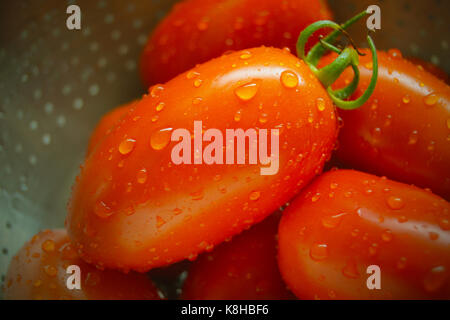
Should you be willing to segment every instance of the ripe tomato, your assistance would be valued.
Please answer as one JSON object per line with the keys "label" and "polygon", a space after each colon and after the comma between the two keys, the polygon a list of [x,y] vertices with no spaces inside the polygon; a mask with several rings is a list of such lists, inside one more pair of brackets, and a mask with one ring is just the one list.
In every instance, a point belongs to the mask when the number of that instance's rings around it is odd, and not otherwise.
{"label": "ripe tomato", "polygon": [[[159,299],[158,292],[146,275],[135,273],[124,274],[117,271],[107,270],[101,271],[78,258],[76,251],[70,243],[65,230],[58,229],[43,231],[34,236],[18,253],[11,261],[7,275],[5,289],[5,299],[44,299],[48,300],[65,299],[87,299],[91,300],[100,299]],[[81,289],[68,289],[66,283],[71,274],[66,274],[67,266],[76,265],[80,267],[80,279]]]}
{"label": "ripe tomato", "polygon": [[132,107],[137,101],[133,101],[133,102],[120,106],[112,110],[103,116],[97,125],[93,132],[91,136],[88,144],[87,155],[89,155],[93,150],[106,135],[111,131],[113,127]]}
{"label": "ripe tomato", "polygon": [[280,214],[274,214],[266,220],[237,236],[231,242],[222,244],[212,252],[204,254],[192,264],[183,288],[182,299],[199,300],[205,299],[210,300],[233,300],[237,299],[252,300],[275,299],[289,299],[293,297],[282,280],[278,268],[276,257],[276,237]]}
{"label": "ripe tomato", "polygon": [[[283,214],[279,228],[279,263],[281,274],[293,292],[300,298],[313,299],[424,299],[430,298],[450,299],[450,293],[450,203],[428,191],[361,172],[346,170],[326,172],[316,180],[295,199]],[[367,266],[376,265],[380,268],[381,289],[369,290],[367,284]]]}
{"label": "ripe tomato", "polygon": [[325,2],[321,0],[205,0],[188,0],[177,4],[169,15],[165,18],[151,35],[141,57],[141,73],[143,81],[146,87],[153,84],[165,82],[198,64],[219,56],[230,50],[238,50],[256,47],[263,45],[281,48],[288,47],[295,53],[295,44],[300,31],[314,21],[325,19],[331,19],[331,14]]}
{"label": "ripe tomato", "polygon": [[[450,199],[450,87],[443,82],[421,68],[402,58],[401,53],[396,49],[388,52],[378,52],[379,66],[378,79],[374,93],[363,106],[355,110],[339,110],[339,115],[343,120],[343,127],[340,131],[337,155],[343,162],[352,167],[407,183],[412,183],[425,188],[430,188],[437,194]],[[371,76],[371,55],[369,51],[363,50],[367,55],[360,58],[361,80],[355,95],[359,95],[366,88]],[[353,75],[351,70],[347,70],[337,82],[336,86],[343,86]],[[322,62],[326,64],[336,55],[331,55],[324,58]]]}
{"label": "ripe tomato", "polygon": [[[164,266],[186,258],[190,259],[266,217],[287,201],[320,172],[335,143],[337,126],[334,107],[325,90],[304,63],[285,50],[262,47],[222,56],[178,76],[164,85],[154,86],[100,143],[86,160],[74,187],[66,223],[71,238],[86,260],[105,267],[145,271],[155,267]],[[254,129],[279,129],[279,171],[273,175],[260,175],[260,165],[254,164],[184,164],[174,165],[171,157],[172,149],[171,132],[178,128],[185,128],[191,131],[195,120],[203,120],[203,129],[214,128],[222,132],[231,128]]]}

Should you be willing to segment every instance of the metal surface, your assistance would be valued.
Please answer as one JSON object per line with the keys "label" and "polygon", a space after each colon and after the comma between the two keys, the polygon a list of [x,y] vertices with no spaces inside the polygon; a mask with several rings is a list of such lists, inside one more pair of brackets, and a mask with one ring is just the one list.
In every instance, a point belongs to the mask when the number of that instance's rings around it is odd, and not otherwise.
{"label": "metal surface", "polygon": [[[3,282],[8,262],[15,253],[34,233],[43,228],[62,227],[71,186],[83,157],[89,134],[102,114],[113,107],[137,97],[144,92],[139,79],[137,68],[138,57],[150,31],[176,0],[119,1],[94,0],[74,1],[49,0],[41,1],[4,1],[0,2],[0,272]],[[378,4],[382,10],[382,30],[376,34],[377,47],[381,49],[398,48],[408,55],[415,55],[432,61],[450,72],[450,62],[447,58],[449,42],[450,1],[402,1],[398,0],[372,1],[329,0],[338,21],[343,21],[372,4]],[[66,9],[69,4],[79,4],[82,12],[82,30],[70,32],[66,27]]]}

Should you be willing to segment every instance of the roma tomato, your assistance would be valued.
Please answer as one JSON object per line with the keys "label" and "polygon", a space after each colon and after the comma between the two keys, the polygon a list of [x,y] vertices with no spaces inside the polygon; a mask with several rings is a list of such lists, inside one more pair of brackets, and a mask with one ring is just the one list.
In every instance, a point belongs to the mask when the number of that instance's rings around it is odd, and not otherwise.
{"label": "roma tomato", "polygon": [[92,151],[107,134],[111,131],[113,127],[132,107],[137,101],[133,101],[133,102],[120,106],[112,110],[103,116],[97,125],[93,132],[91,136],[88,144],[87,155],[89,155]]}
{"label": "roma tomato", "polygon": [[212,252],[203,255],[192,264],[183,288],[182,299],[194,300],[211,299],[229,300],[242,299],[246,300],[289,299],[293,297],[282,280],[279,272],[276,257],[277,253],[276,244],[276,238],[280,215],[279,213],[271,216],[264,221],[239,235],[230,242],[222,244]]}
{"label": "roma tomato", "polygon": [[[48,300],[65,299],[86,299],[90,300],[105,299],[160,299],[158,291],[146,275],[135,273],[124,274],[117,271],[106,270],[102,271],[93,266],[89,265],[79,258],[74,247],[70,243],[65,230],[57,229],[43,231],[35,235],[18,253],[11,261],[8,271],[5,284],[5,299],[43,299]],[[65,272],[70,265],[77,265],[80,269],[80,281],[81,289],[67,289],[67,282],[72,274]]]}
{"label": "roma tomato", "polygon": [[306,26],[315,21],[325,19],[331,19],[331,14],[325,2],[321,0],[224,0],[187,0],[176,5],[172,11],[159,25],[150,37],[141,57],[141,73],[143,81],[146,87],[153,84],[165,82],[198,64],[219,56],[230,50],[238,50],[256,47],[263,45],[281,48],[288,47],[295,53],[295,45],[298,35]]}
{"label": "roma tomato", "polygon": [[[450,87],[426,71],[403,58],[398,50],[391,50],[387,52],[378,52],[379,66],[379,73],[375,91],[367,102],[361,107],[355,110],[339,110],[339,115],[343,120],[343,126],[339,134],[339,146],[337,154],[341,161],[354,168],[391,178],[400,181],[417,185],[424,188],[430,188],[436,193],[448,199],[450,195]],[[359,95],[366,88],[372,73],[371,56],[370,51],[362,50],[367,55],[360,58],[361,81],[354,95]],[[351,69],[346,71],[335,84],[342,87],[353,76]],[[326,64],[336,55],[328,55],[322,62]]]}
{"label": "roma tomato", "polygon": [[[291,289],[299,298],[317,299],[450,299],[450,203],[428,191],[361,172],[346,170],[338,170],[325,173],[312,183],[284,212],[279,226],[279,265],[282,276]],[[374,289],[370,285],[378,285],[375,278],[379,276],[381,289]],[[373,270],[367,268],[374,265],[379,267],[379,273],[373,274]]]}
{"label": "roma tomato", "polygon": [[[74,186],[66,223],[71,239],[87,261],[104,267],[145,271],[155,267],[164,266],[186,258],[190,259],[266,217],[280,207],[320,172],[334,145],[337,128],[334,107],[325,90],[309,69],[306,64],[285,50],[262,47],[222,56],[182,74],[165,84],[155,86],[118,123],[86,160]],[[247,143],[241,153],[242,143],[236,147],[237,140],[248,141],[241,131],[244,140],[232,138],[226,141],[232,144],[224,149],[222,144],[217,150],[217,157],[223,160],[223,164],[202,161],[203,152],[197,143],[202,133],[211,128],[226,135],[226,129],[271,130],[273,153],[280,153],[270,164],[279,168],[270,175],[260,175],[267,166],[248,162],[255,150],[250,152]],[[171,140],[171,133],[181,128],[186,128],[189,147],[195,121],[202,121],[202,128],[194,140],[193,155],[186,153],[187,158],[194,164],[175,164],[172,155],[181,142]],[[232,164],[225,164],[224,152],[228,150]],[[279,152],[274,151],[277,140],[279,144]],[[236,165],[238,153],[242,162]]]}

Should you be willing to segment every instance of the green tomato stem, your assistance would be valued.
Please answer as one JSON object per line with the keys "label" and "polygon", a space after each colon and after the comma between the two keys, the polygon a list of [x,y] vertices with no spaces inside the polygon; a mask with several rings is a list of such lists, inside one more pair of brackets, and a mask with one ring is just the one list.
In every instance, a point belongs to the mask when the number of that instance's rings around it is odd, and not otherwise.
{"label": "green tomato stem", "polygon": [[[301,32],[297,44],[297,55],[302,58],[325,88],[333,101],[339,108],[346,109],[354,109],[359,107],[364,104],[373,93],[377,79],[378,73],[378,65],[376,49],[371,37],[367,35],[367,40],[372,53],[373,71],[371,80],[368,87],[361,97],[353,101],[346,101],[356,90],[360,79],[360,75],[358,67],[359,61],[359,53],[357,49],[348,47],[342,50],[334,46],[334,43],[341,34],[348,36],[345,29],[368,14],[364,11],[349,20],[341,25],[329,20],[318,21],[310,25]],[[335,30],[323,39],[321,39],[305,56],[305,46],[309,38],[313,33],[322,28],[331,28]],[[331,86],[339,77],[349,65],[353,68],[354,76],[350,84],[343,88],[338,90],[332,90]],[[322,68],[317,68],[317,64],[321,58],[327,51],[333,51],[339,54],[337,58],[330,64]]]}

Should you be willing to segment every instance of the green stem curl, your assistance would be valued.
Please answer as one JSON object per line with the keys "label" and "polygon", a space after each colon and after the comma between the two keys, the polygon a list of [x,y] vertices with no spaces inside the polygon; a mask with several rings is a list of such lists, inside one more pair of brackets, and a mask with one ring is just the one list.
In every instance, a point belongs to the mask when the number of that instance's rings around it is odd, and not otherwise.
{"label": "green stem curl", "polygon": [[[342,34],[348,35],[344,30],[368,14],[364,11],[349,20],[341,25],[334,22],[326,20],[318,21],[310,25],[301,32],[297,44],[297,53],[304,61],[326,89],[330,97],[337,107],[348,110],[357,108],[361,106],[367,101],[374,91],[378,75],[378,62],[376,49],[372,39],[368,34],[367,41],[371,50],[373,70],[371,80],[367,89],[358,99],[352,101],[344,100],[351,96],[357,88],[360,79],[360,75],[358,67],[359,61],[359,53],[355,47],[352,48],[348,47],[342,50],[333,45],[337,39]],[[313,33],[322,28],[331,28],[335,30],[323,39],[321,39],[305,56],[305,45]],[[354,75],[353,79],[346,87],[336,90],[332,90],[331,86],[339,77],[345,69],[351,65]],[[327,51],[332,51],[339,54],[337,58],[330,64],[322,68],[317,67],[318,62]]]}

